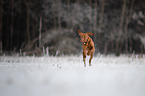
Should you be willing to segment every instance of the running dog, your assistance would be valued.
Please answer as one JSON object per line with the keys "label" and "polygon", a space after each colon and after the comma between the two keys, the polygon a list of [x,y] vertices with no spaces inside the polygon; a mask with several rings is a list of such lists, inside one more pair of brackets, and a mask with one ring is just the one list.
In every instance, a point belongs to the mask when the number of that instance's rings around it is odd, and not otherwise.
{"label": "running dog", "polygon": [[93,57],[93,55],[95,51],[94,43],[91,37],[88,36],[94,35],[94,34],[90,32],[84,33],[82,33],[78,28],[78,32],[81,38],[80,42],[81,41],[83,45],[82,47],[83,49],[83,53],[82,51],[83,57],[84,67],[86,67],[86,55],[90,56],[89,62],[89,66],[93,65],[91,63],[91,61]]}

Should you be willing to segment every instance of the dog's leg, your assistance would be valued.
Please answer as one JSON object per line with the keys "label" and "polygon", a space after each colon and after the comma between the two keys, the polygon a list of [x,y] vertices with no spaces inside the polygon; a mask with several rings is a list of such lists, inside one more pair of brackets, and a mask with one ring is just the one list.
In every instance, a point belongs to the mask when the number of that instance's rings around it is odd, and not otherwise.
{"label": "dog's leg", "polygon": [[86,67],[86,57],[83,57],[84,67]]}
{"label": "dog's leg", "polygon": [[93,51],[90,55],[89,64],[89,66],[92,66],[91,61],[93,57],[93,53],[94,53]]}
{"label": "dog's leg", "polygon": [[86,67],[86,55],[87,54],[83,53],[83,57],[84,67]]}

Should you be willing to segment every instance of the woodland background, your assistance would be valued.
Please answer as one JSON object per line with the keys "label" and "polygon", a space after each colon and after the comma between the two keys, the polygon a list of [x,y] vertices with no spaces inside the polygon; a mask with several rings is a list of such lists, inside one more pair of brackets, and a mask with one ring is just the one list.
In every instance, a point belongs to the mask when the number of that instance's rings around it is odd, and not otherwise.
{"label": "woodland background", "polygon": [[145,0],[0,0],[0,54],[9,53],[13,54],[18,52],[22,55],[40,55],[44,54],[51,55],[62,55],[81,54],[81,47],[80,38],[77,32],[79,28],[83,32],[92,32],[95,34],[92,37],[95,43],[96,51],[95,53],[109,54],[112,53],[118,55],[123,53],[127,54],[132,53],[137,53],[141,54],[145,53]]}

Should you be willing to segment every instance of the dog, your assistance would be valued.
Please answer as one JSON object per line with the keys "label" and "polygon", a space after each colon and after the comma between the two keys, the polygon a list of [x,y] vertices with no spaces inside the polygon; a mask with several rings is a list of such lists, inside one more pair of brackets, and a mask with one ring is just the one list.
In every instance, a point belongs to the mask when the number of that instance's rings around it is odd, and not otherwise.
{"label": "dog", "polygon": [[90,32],[84,33],[82,33],[78,28],[78,32],[81,38],[80,42],[81,40],[83,47],[82,45],[83,50],[82,55],[83,53],[83,57],[84,67],[86,67],[86,55],[88,55],[89,56],[90,54],[89,65],[90,66],[92,66],[91,61],[93,57],[93,55],[95,51],[94,43],[91,37],[88,37],[93,35],[94,35],[94,34]]}

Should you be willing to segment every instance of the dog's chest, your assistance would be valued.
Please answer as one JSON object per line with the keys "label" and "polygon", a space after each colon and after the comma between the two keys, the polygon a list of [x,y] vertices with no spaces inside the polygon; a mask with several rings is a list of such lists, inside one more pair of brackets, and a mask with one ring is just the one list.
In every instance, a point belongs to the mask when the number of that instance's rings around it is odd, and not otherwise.
{"label": "dog's chest", "polygon": [[85,44],[87,45],[83,45],[85,50],[91,50],[92,48],[90,44]]}
{"label": "dog's chest", "polygon": [[92,48],[90,44],[87,46],[87,50],[91,50]]}

